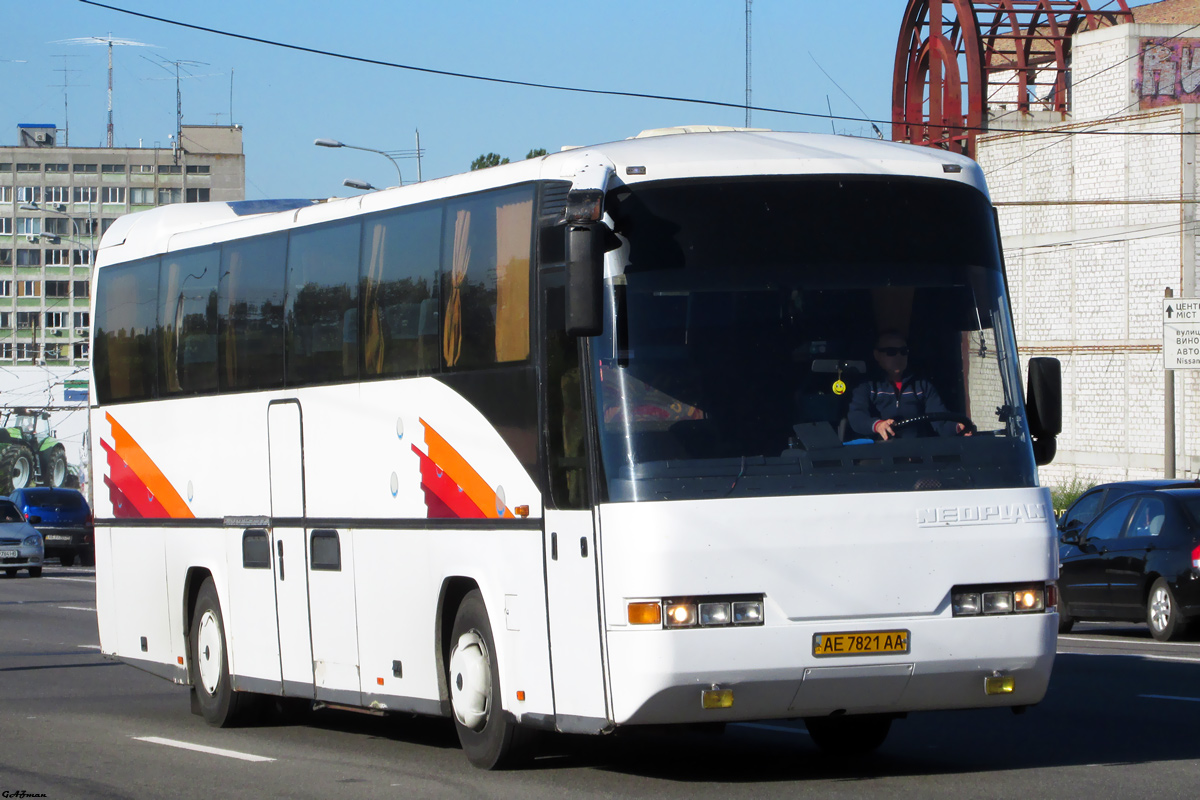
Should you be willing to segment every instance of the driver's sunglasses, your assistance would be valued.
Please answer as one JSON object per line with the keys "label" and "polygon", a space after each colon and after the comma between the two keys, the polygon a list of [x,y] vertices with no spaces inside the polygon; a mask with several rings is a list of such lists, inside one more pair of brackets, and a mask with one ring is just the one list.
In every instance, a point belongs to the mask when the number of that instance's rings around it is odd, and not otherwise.
{"label": "driver's sunglasses", "polygon": [[909,348],[905,346],[906,347],[879,347],[875,350],[887,356],[893,357],[898,355],[905,356],[909,355]]}

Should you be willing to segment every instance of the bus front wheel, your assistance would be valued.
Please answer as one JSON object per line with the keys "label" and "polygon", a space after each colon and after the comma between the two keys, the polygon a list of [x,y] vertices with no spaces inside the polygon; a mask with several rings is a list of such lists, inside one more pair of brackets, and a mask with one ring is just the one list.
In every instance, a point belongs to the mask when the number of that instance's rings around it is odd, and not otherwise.
{"label": "bus front wheel", "polygon": [[813,741],[822,750],[833,755],[842,756],[859,756],[869,754],[882,745],[888,734],[892,720],[892,716],[877,714],[805,718],[804,722]]}
{"label": "bus front wheel", "polygon": [[459,739],[467,758],[474,766],[484,769],[498,769],[516,765],[532,755],[533,732],[519,726],[510,714],[504,711],[495,646],[483,598],[478,590],[473,590],[465,596],[456,614],[451,636],[448,664],[448,680],[452,710]]}
{"label": "bus front wheel", "polygon": [[232,690],[228,666],[227,640],[218,596],[212,578],[206,578],[199,591],[192,617],[190,641],[193,692],[200,712],[208,724],[218,727],[229,727],[237,724],[249,699]]}

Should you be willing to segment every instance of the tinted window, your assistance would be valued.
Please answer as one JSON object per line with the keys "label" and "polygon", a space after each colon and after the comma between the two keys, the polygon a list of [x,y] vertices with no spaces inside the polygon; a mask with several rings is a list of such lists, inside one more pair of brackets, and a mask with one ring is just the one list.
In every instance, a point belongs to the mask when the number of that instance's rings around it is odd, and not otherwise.
{"label": "tinted window", "polygon": [[217,290],[221,251],[216,247],[165,256],[163,260],[159,295],[160,353],[160,395],[214,392],[217,388],[217,339],[218,335]]}
{"label": "tinted window", "polygon": [[1085,537],[1089,540],[1109,540],[1118,538],[1136,498],[1126,498],[1105,510],[1087,529]]}
{"label": "tinted window", "polygon": [[1096,515],[1100,509],[1104,491],[1094,491],[1081,497],[1069,510],[1061,523],[1064,530],[1081,527],[1091,521]]}
{"label": "tinted window", "polygon": [[83,496],[77,492],[69,491],[53,491],[32,489],[24,491],[21,499],[30,507],[73,511],[83,509],[85,505]]}
{"label": "tinted window", "polygon": [[93,354],[93,366],[99,403],[107,403],[145,399],[153,396],[157,384],[155,334],[156,327],[159,259],[155,258],[108,268],[100,273],[97,290],[96,313],[96,330]]}
{"label": "tinted window", "polygon": [[1162,534],[1166,519],[1166,505],[1161,497],[1144,497],[1138,500],[1125,535],[1129,537],[1137,537],[1158,536]]}
{"label": "tinted window", "polygon": [[288,244],[287,353],[287,378],[290,386],[358,378],[358,253],[361,225],[355,221],[293,232]]}
{"label": "tinted window", "polygon": [[443,237],[443,323],[442,352],[445,365],[451,368],[468,368],[524,360],[529,356],[529,283],[532,243],[533,187],[523,187],[461,199],[448,204]]}
{"label": "tinted window", "polygon": [[218,309],[222,317],[218,372],[220,388],[224,391],[282,387],[284,375],[284,303],[286,236],[281,234],[223,245],[219,288]]}
{"label": "tinted window", "polygon": [[364,375],[372,376],[431,373],[437,371],[439,361],[438,292],[442,207],[436,206],[390,213],[367,220],[362,233],[364,319],[362,325]]}
{"label": "tinted window", "polygon": [[9,522],[20,522],[24,521],[24,517],[12,502],[2,502],[0,505],[0,522],[8,523]]}

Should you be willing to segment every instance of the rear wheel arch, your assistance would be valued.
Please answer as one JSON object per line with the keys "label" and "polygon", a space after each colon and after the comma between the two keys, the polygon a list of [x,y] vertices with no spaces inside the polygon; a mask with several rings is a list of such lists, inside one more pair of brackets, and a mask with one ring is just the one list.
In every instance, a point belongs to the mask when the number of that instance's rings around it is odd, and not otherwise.
{"label": "rear wheel arch", "polygon": [[191,663],[192,658],[191,635],[191,623],[200,589],[206,579],[213,579],[215,588],[217,582],[208,568],[194,566],[188,569],[184,582],[182,615],[187,669],[189,680],[196,666]]}
{"label": "rear wheel arch", "polygon": [[463,576],[451,576],[444,579],[439,594],[435,624],[435,651],[439,696],[444,714],[450,716],[450,693],[446,678],[452,641],[452,632],[458,609],[466,595],[475,590],[480,590],[479,584],[472,578]]}

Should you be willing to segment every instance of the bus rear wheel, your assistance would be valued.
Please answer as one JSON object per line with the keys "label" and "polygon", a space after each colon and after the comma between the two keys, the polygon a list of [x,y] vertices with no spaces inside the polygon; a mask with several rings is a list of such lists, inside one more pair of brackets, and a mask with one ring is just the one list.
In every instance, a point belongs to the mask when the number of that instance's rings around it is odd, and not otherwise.
{"label": "bus rear wheel", "polygon": [[892,716],[877,714],[805,718],[805,724],[814,743],[822,750],[832,755],[843,756],[860,756],[868,754],[879,748],[887,737],[892,720]]}
{"label": "bus rear wheel", "polygon": [[483,598],[478,590],[473,590],[465,596],[458,609],[452,630],[448,663],[448,682],[455,725],[462,748],[473,765],[482,769],[501,769],[517,765],[532,756],[534,732],[519,726],[510,714],[503,710],[496,650]]}
{"label": "bus rear wheel", "polygon": [[200,588],[192,616],[190,642],[193,691],[200,713],[209,724],[218,727],[230,727],[238,724],[250,699],[232,690],[227,657],[227,640],[218,596],[212,578],[206,578]]}

